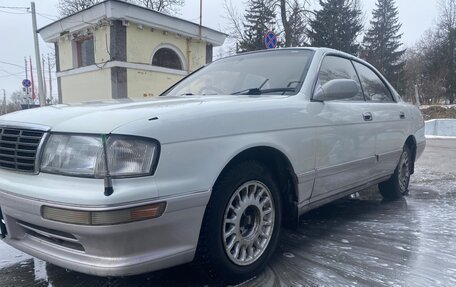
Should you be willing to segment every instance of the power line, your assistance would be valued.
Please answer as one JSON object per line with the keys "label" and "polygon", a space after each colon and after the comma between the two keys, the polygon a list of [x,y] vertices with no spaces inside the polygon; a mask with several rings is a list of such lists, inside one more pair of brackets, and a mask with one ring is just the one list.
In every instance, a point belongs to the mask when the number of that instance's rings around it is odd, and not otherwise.
{"label": "power line", "polygon": [[0,71],[1,71],[7,74],[8,75],[0,75],[0,78],[4,78],[13,76],[18,78],[22,79],[22,77],[17,76],[22,74],[23,76],[23,72],[13,73],[11,73],[3,69],[0,69]]}
{"label": "power line", "polygon": [[[19,65],[14,63],[2,61],[0,59],[0,63],[3,64],[9,65],[19,68],[23,69],[24,67],[24,65]],[[35,68],[32,69],[36,72],[37,69]],[[55,73],[54,70],[53,73]]]}
{"label": "power line", "polygon": [[[23,77],[22,76],[25,75],[24,72],[12,73],[9,72],[3,69],[0,69],[0,73],[0,78],[15,77],[23,79]],[[1,74],[1,73],[5,73],[7,75]],[[19,76],[20,74],[21,76]]]}
{"label": "power line", "polygon": [[[30,7],[8,6],[0,6],[0,9],[7,9],[26,10],[26,12],[13,12],[9,11],[1,10],[0,11],[1,12],[9,14],[31,14]],[[60,20],[60,17],[56,15],[39,12],[36,12],[36,14],[42,17],[52,21],[56,21]],[[70,19],[66,20],[71,23],[82,23],[90,25],[94,25],[99,21],[95,22],[89,22],[77,20],[68,20]],[[199,19],[199,16],[198,18],[195,19]]]}
{"label": "power line", "polygon": [[59,18],[59,16],[51,14],[41,12],[37,12],[37,14],[42,16],[43,17],[48,17],[50,18],[48,19],[53,18],[53,20],[58,20]]}
{"label": "power line", "polygon": [[52,17],[56,17],[54,16],[46,16],[46,14],[40,13],[37,12],[36,14],[40,16],[49,20],[56,21],[59,19],[57,18],[50,18]]}
{"label": "power line", "polygon": [[9,65],[18,67],[22,69],[23,67],[23,65],[20,65],[16,64],[3,61],[0,60],[0,63]]}
{"label": "power line", "polygon": [[[49,20],[56,21],[60,21],[61,19],[60,17],[55,15],[38,12],[35,13],[40,16]],[[66,19],[67,22],[72,23],[92,25],[96,25],[99,21],[99,20],[94,21],[96,22],[91,22],[76,20]]]}
{"label": "power line", "polygon": [[14,75],[0,75],[0,79],[9,78],[10,77],[14,77],[19,79],[23,79],[24,78]]}
{"label": "power line", "polygon": [[12,14],[18,15],[25,14],[30,14],[30,12],[14,12],[2,10],[0,10],[1,13]]}
{"label": "power line", "polygon": [[30,9],[30,7],[20,6],[0,6],[0,8],[11,9],[28,9],[26,10]]}

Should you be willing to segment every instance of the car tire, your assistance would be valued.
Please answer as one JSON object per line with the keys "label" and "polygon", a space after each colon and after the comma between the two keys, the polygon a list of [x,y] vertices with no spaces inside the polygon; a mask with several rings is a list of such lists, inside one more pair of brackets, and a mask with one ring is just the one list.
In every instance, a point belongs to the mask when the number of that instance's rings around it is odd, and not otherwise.
{"label": "car tire", "polygon": [[410,148],[405,144],[399,162],[394,172],[390,179],[386,181],[379,184],[379,190],[383,198],[389,200],[393,200],[398,199],[409,193],[408,190],[410,180],[412,163],[413,160],[411,154]]}
{"label": "car tire", "polygon": [[257,161],[246,161],[231,167],[221,176],[215,185],[204,216],[197,252],[197,257],[203,267],[213,279],[224,284],[237,284],[254,276],[264,269],[277,246],[281,225],[281,197],[275,179],[267,168]]}

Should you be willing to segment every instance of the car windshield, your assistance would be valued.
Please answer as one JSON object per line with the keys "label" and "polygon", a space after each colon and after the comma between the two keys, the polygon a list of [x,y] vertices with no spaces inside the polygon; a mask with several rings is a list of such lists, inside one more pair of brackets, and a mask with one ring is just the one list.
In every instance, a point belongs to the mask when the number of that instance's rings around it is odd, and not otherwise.
{"label": "car windshield", "polygon": [[313,51],[304,49],[298,50],[287,50],[289,49],[256,53],[252,53],[225,58],[216,61],[189,76],[161,95],[164,96],[201,95],[239,95],[284,94],[289,95],[296,94],[301,86],[302,82],[305,77],[310,63],[313,56]]}

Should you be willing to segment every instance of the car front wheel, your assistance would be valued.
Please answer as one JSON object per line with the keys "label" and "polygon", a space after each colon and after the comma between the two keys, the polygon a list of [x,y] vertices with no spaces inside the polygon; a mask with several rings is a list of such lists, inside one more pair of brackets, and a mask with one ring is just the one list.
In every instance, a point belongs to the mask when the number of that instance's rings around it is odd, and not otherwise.
{"label": "car front wheel", "polygon": [[201,232],[198,249],[199,257],[206,269],[212,276],[229,284],[235,284],[254,276],[264,268],[276,247],[280,230],[281,214],[281,201],[279,191],[272,175],[261,163],[254,161],[247,161],[232,167],[219,179],[213,189],[211,199],[207,207]]}

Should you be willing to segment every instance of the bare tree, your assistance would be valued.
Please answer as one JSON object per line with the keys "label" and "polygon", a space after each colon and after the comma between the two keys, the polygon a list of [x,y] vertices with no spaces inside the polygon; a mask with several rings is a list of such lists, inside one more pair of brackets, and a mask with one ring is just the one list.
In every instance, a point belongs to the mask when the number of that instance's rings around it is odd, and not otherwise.
{"label": "bare tree", "polygon": [[243,36],[244,35],[243,18],[231,0],[225,0],[224,3],[225,16],[223,17],[229,22],[228,27],[228,29],[229,37],[233,39],[238,42],[244,39]]}
{"label": "bare tree", "polygon": [[184,0],[131,0],[132,3],[163,13],[170,14],[178,12],[179,8],[184,4]]}
{"label": "bare tree", "polygon": [[444,82],[443,78],[446,74],[446,70],[432,64],[433,60],[432,36],[428,32],[427,34],[416,47],[410,48],[407,50],[405,55],[406,63],[404,67],[404,79],[405,84],[403,97],[405,101],[415,102],[415,93],[418,92],[420,103],[425,104],[436,104],[441,103],[444,98],[443,90]]}
{"label": "bare tree", "polygon": [[232,2],[231,0],[224,0],[224,8],[225,14],[223,17],[227,20],[228,24],[226,29],[228,36],[224,43],[224,48],[226,55],[233,55],[239,52],[239,44],[241,41],[245,41],[244,35],[243,16],[239,12],[236,6]]}
{"label": "bare tree", "polygon": [[445,80],[446,97],[451,105],[456,102],[456,97],[456,0],[440,0],[440,21],[438,25],[438,35],[441,45],[443,60],[447,62],[448,70]]}
{"label": "bare tree", "polygon": [[308,15],[311,12],[305,8],[309,4],[307,0],[302,1],[298,0],[278,0],[278,7],[280,11],[281,23],[283,27],[283,31],[285,35],[285,41],[284,46],[288,47],[292,47],[301,46],[306,44],[305,37],[307,25]]}
{"label": "bare tree", "polygon": [[[283,34],[285,41],[281,44],[286,47],[294,47],[307,45],[306,40],[307,23],[309,18],[309,13],[313,13],[305,8],[309,5],[308,0],[273,0],[271,1],[264,1],[270,9],[275,12],[275,16],[280,19],[274,19],[275,23],[274,25],[278,32],[278,34]],[[229,23],[228,30],[233,40],[238,44],[246,41],[246,22],[248,22],[247,15],[241,15],[231,0],[225,0],[224,4],[225,16]],[[265,34],[267,31],[263,31]]]}
{"label": "bare tree", "polygon": [[438,104],[443,102],[447,98],[446,91],[446,80],[449,74],[449,67],[448,60],[445,55],[445,50],[442,49],[444,41],[442,41],[441,32],[439,29],[428,29],[418,44],[414,47],[409,49],[410,51],[406,52],[405,79],[406,84],[405,93],[405,97],[409,100],[413,99],[415,91],[415,86],[418,91],[421,103],[432,104]]}
{"label": "bare tree", "polygon": [[10,95],[7,105],[7,112],[9,113],[21,110],[21,105],[23,102],[23,100],[22,91],[19,90],[14,92]]}
{"label": "bare tree", "polygon": [[434,104],[441,104],[446,102],[452,104],[456,102],[456,0],[440,0],[439,4],[440,8],[440,15],[437,25],[425,32],[422,38],[415,47],[411,48],[406,54],[405,77],[406,87],[405,94],[407,99],[413,99],[416,88],[419,93],[421,103]]}
{"label": "bare tree", "polygon": [[404,93],[401,95],[405,101],[411,102],[415,102],[415,94],[417,90],[418,92],[420,103],[425,103],[424,95],[423,90],[426,86],[424,77],[423,77],[425,69],[423,55],[418,47],[412,47],[407,49],[404,56],[405,61],[404,72]]}
{"label": "bare tree", "polygon": [[[184,4],[184,0],[119,0],[126,2],[134,4],[141,6],[160,12],[169,14],[176,13],[183,4]],[[104,0],[59,0],[58,8],[60,15],[65,16],[71,15],[75,13],[88,8],[103,1]]]}
{"label": "bare tree", "polygon": [[439,28],[441,28],[444,32],[448,33],[453,32],[456,28],[456,0],[440,0],[439,4],[440,8],[440,19]]}
{"label": "bare tree", "polygon": [[58,7],[59,12],[61,16],[68,16],[80,11],[88,8],[102,1],[100,0],[59,0]]}

